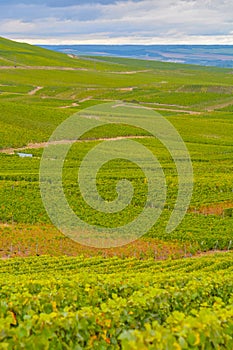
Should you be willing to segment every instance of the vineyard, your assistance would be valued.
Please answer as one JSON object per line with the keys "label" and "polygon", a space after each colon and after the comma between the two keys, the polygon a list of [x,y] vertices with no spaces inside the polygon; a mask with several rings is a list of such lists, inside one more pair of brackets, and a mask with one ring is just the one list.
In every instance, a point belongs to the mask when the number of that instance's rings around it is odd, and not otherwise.
{"label": "vineyard", "polygon": [[233,255],[229,253],[195,259],[159,262],[152,260],[141,261],[133,258],[122,260],[118,258],[107,259],[99,258],[86,259],[82,257],[74,258],[61,257],[57,258],[46,257],[8,260],[1,262],[1,311],[0,336],[2,349],[160,349],[233,349],[233,311],[232,307],[233,277]]}
{"label": "vineyard", "polygon": [[[232,161],[233,149],[232,139],[233,131],[233,76],[231,70],[170,63],[111,57],[74,57],[0,38],[0,333],[0,350],[52,350],[87,349],[106,350],[117,349],[130,350],[233,349],[233,165]],[[167,232],[166,227],[175,206],[179,188],[177,168],[168,149],[147,130],[124,123],[114,123],[98,126],[85,133],[72,146],[67,154],[62,171],[62,186],[69,206],[81,220],[110,230],[126,224],[140,215],[146,205],[153,209],[153,203],[147,203],[148,181],[145,174],[137,164],[121,157],[110,160],[99,169],[96,179],[96,187],[104,202],[114,201],[118,195],[116,189],[119,181],[127,179],[134,189],[131,202],[120,212],[102,212],[86,203],[77,180],[78,170],[87,154],[106,141],[131,140],[149,150],[158,161],[163,171],[166,184],[166,199],[161,215],[144,236],[123,246],[106,248],[86,246],[65,236],[52,222],[43,204],[40,189],[40,167],[46,143],[55,129],[72,115],[87,108],[110,102],[118,105],[119,101],[133,103],[136,110],[145,107],[162,115],[179,133],[189,152],[193,169],[193,190],[191,202],[183,219],[173,232]],[[141,123],[145,116],[137,116]],[[95,167],[95,159],[88,167]]]}
{"label": "vineyard", "polygon": [[[123,100],[147,106],[159,111],[171,122],[182,137],[189,150],[194,170],[194,190],[189,210],[179,227],[168,235],[164,229],[175,203],[178,187],[176,168],[167,150],[144,130],[125,125],[115,124],[96,128],[82,136],[83,141],[74,145],[66,161],[63,182],[66,195],[73,210],[83,219],[109,227],[125,223],[129,217],[136,217],[145,203],[145,192],[146,188],[144,174],[127,162],[111,162],[111,170],[104,166],[99,173],[97,184],[101,195],[107,200],[112,200],[115,195],[115,186],[122,177],[129,179],[136,190],[132,204],[121,214],[104,215],[97,213],[84,202],[76,182],[76,170],[85,154],[100,143],[101,138],[146,136],[136,141],[152,151],[158,158],[166,176],[167,188],[167,198],[163,213],[158,221],[148,233],[146,237],[163,243],[179,245],[183,253],[221,249],[228,250],[232,248],[232,218],[229,210],[233,207],[232,168],[232,116],[231,112],[232,76],[227,69],[209,68],[176,64],[115,58],[81,58],[75,60],[65,55],[1,39],[0,47],[3,58],[14,66],[14,57],[20,52],[17,59],[21,69],[2,69],[0,79],[0,118],[1,132],[0,145],[1,149],[0,158],[1,165],[0,176],[0,221],[3,225],[1,231],[8,230],[11,238],[15,226],[24,224],[22,232],[26,231],[26,226],[40,224],[44,226],[42,242],[51,231],[50,222],[41,200],[39,185],[39,168],[44,146],[33,147],[37,143],[46,142],[55,128],[73,113],[85,108],[111,100]],[[21,244],[16,235],[13,245],[4,233],[2,237],[3,246],[2,255],[11,256]],[[28,251],[27,246],[30,242],[34,253],[37,225],[25,237],[20,252]],[[29,146],[23,151],[33,155],[33,159],[20,159],[17,155],[17,148]],[[44,253],[52,251],[49,243],[46,251],[39,239],[38,250]],[[30,94],[37,86],[41,88],[34,94]],[[13,154],[6,154],[10,149]]]}
{"label": "vineyard", "polygon": [[[204,251],[212,249],[232,249],[232,215],[224,216],[224,208],[231,208],[233,203],[232,180],[232,147],[230,143],[231,129],[227,128],[217,147],[211,141],[200,148],[201,139],[187,144],[192,158],[195,177],[194,182],[194,189],[190,208],[184,219],[177,229],[169,234],[165,232],[165,227],[175,202],[178,187],[175,168],[167,151],[156,140],[149,138],[136,140],[151,150],[160,160],[166,177],[168,194],[166,204],[162,215],[152,229],[148,232],[147,236],[164,242],[179,242],[180,246],[186,245],[187,251]],[[70,151],[64,168],[63,177],[64,189],[70,204],[75,212],[82,218],[92,223],[96,222],[111,227],[126,222],[128,217],[134,217],[144,207],[146,186],[144,182],[144,174],[135,166],[120,160],[111,163],[111,169],[107,166],[101,169],[97,181],[101,195],[108,200],[114,199],[116,182],[124,177],[129,179],[133,183],[135,190],[133,201],[122,214],[114,214],[98,213],[87,205],[81,195],[76,180],[76,170],[86,153],[101,141],[94,141],[76,143]],[[49,227],[50,222],[41,200],[39,184],[39,167],[43,149],[29,149],[23,152],[29,152],[35,156],[31,159],[21,159],[16,155],[10,155],[0,154],[1,166],[0,181],[0,191],[1,223],[13,225],[19,224],[27,225],[40,224],[45,225],[44,238],[51,233]],[[132,133],[139,135],[144,134],[138,130],[133,130],[129,127],[115,128],[94,129],[86,138],[110,137],[117,135],[126,135]],[[33,237],[28,233],[24,241],[24,249],[31,240],[35,244]],[[5,254],[9,255],[10,243],[4,242]],[[16,246],[21,243],[17,235],[14,240]],[[213,211],[208,215],[207,207],[212,207]],[[198,122],[200,126],[204,121],[199,118]],[[214,129],[215,122],[208,127]],[[214,207],[220,208],[216,213]],[[48,252],[52,248],[49,243]]]}

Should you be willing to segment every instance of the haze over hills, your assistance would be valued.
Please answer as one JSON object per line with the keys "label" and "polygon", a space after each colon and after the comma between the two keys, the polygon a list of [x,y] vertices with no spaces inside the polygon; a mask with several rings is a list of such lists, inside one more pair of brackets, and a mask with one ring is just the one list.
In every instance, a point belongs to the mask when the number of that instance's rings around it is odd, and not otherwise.
{"label": "haze over hills", "polygon": [[16,42],[0,37],[0,65],[11,66],[17,65],[46,66],[75,67],[79,68],[87,66],[80,59],[78,62],[72,58],[74,54],[76,57],[91,56],[97,56],[101,58],[109,56],[110,57],[135,58],[142,60],[185,64],[231,68],[233,67],[233,46],[227,45],[203,46],[205,45],[148,45],[145,46],[141,45],[52,45],[34,46],[29,44]]}
{"label": "haze over hills", "polygon": [[113,56],[133,58],[166,62],[170,62],[201,65],[206,66],[214,66],[233,68],[233,45],[45,45],[43,47],[57,51],[80,56],[82,55],[99,56]]}
{"label": "haze over hills", "polygon": [[[158,46],[128,45],[57,45],[36,46],[25,43],[21,43],[0,37],[0,66],[50,66],[65,67],[84,68],[89,67],[86,56],[92,57],[94,60],[96,56],[105,62],[105,71],[107,62],[105,59],[107,57],[118,58],[116,57],[140,59],[142,64],[143,60],[145,61],[143,65],[146,66],[154,66],[153,61],[158,61],[166,63],[171,63],[208,66],[212,66],[229,68],[233,68],[233,46],[192,46],[182,45],[166,46],[162,45]],[[134,66],[138,65],[136,60]],[[124,64],[121,61],[122,69]],[[112,64],[117,61],[112,60]],[[107,64],[111,63],[110,59]],[[73,58],[81,58],[78,60]]]}

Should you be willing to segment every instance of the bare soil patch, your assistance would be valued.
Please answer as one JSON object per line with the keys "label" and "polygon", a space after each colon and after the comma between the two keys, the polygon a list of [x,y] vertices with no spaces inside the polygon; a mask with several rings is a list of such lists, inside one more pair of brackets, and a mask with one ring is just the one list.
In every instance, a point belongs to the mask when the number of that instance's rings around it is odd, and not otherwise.
{"label": "bare soil patch", "polygon": [[135,89],[132,87],[128,87],[124,88],[118,88],[117,91],[132,91]]}
{"label": "bare soil patch", "polygon": [[80,105],[77,103],[73,103],[70,105],[64,106],[60,106],[59,108],[63,109],[77,107]]}
{"label": "bare soil patch", "polygon": [[42,89],[44,88],[42,87],[38,86],[36,87],[32,90],[29,92],[28,91],[28,95],[35,95],[36,93],[37,92]]}
{"label": "bare soil patch", "polygon": [[215,215],[222,216],[225,209],[233,208],[233,202],[224,202],[220,203],[216,203],[210,204],[206,206],[203,206],[198,209],[193,209],[189,212],[205,215]]}
{"label": "bare soil patch", "polygon": [[91,96],[89,96],[87,97],[80,100],[79,99],[79,103],[80,103],[91,100],[93,97]]}

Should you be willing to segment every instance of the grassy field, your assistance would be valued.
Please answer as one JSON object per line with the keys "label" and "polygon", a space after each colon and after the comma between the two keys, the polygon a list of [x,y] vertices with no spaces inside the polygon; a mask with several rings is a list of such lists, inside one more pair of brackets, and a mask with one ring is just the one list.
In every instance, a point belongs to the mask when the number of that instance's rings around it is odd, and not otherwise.
{"label": "grassy field", "polygon": [[[0,253],[1,261],[0,348],[5,349],[169,349],[232,349],[232,253],[227,251],[233,250],[233,165],[232,161],[233,149],[232,139],[233,131],[233,75],[232,70],[117,58],[76,58],[24,44],[15,43],[0,37]],[[116,197],[115,185],[123,178],[130,180],[135,189],[132,201],[124,211],[110,214],[98,212],[87,205],[81,195],[77,180],[77,172],[84,156],[104,139],[119,137],[129,137],[149,149],[158,159],[164,171],[167,185],[167,196],[163,213],[155,225],[140,239],[121,248],[100,249],[82,246],[66,237],[53,226],[42,203],[39,185],[39,167],[45,144],[56,127],[74,113],[85,108],[112,101],[132,102],[137,106],[148,107],[164,116],[181,135],[191,156],[194,173],[194,189],[190,205],[182,223],[170,234],[165,229],[177,198],[178,184],[176,167],[168,150],[145,130],[121,124],[114,124],[98,127],[83,135],[81,141],[74,144],[67,157],[63,171],[64,191],[71,207],[79,217],[90,224],[96,224],[109,228],[123,225],[140,213],[145,205],[147,186],[143,172],[135,164],[119,159],[110,162],[100,169],[97,179],[98,190],[106,202]],[[33,158],[19,158],[18,152],[31,153]],[[223,253],[213,257],[208,255],[218,251]]]}

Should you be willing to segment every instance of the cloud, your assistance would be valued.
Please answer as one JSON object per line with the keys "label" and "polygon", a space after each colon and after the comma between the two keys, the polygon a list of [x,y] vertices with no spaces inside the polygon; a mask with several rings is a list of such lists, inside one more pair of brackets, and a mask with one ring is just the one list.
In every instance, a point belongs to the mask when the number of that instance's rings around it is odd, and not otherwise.
{"label": "cloud", "polygon": [[153,44],[160,43],[199,43],[220,43],[232,43],[232,22],[233,4],[232,0],[225,0],[220,2],[216,0],[128,0],[124,1],[118,0],[87,0],[83,1],[65,0],[51,0],[33,1],[23,0],[17,1],[11,0],[7,1],[3,0],[0,5],[0,27],[1,35],[15,39],[19,39],[33,43],[57,43],[61,42],[66,43],[80,42],[85,43],[149,43]]}
{"label": "cloud", "polygon": [[[60,7],[64,8],[65,7],[74,6],[79,5],[77,6],[90,4],[92,5],[99,4],[105,5],[114,4],[120,1],[118,0],[68,0],[19,0],[8,0],[10,1],[5,0],[1,0],[1,3],[7,5],[19,5],[23,4],[30,5],[44,5],[47,7]],[[131,1],[137,2],[143,0],[133,0]]]}

